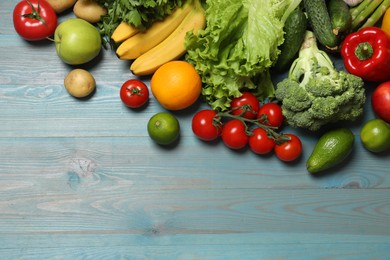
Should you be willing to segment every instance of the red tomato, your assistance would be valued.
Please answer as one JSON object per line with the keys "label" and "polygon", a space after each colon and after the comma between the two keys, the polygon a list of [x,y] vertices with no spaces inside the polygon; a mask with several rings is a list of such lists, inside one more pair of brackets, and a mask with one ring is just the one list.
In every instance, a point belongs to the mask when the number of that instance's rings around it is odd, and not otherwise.
{"label": "red tomato", "polygon": [[245,147],[248,142],[249,137],[246,133],[246,129],[245,124],[241,121],[237,119],[232,119],[225,123],[222,129],[222,131],[221,136],[222,140],[226,146],[232,149],[240,149]]}
{"label": "red tomato", "polygon": [[266,154],[270,152],[274,149],[275,143],[273,139],[268,137],[267,131],[262,128],[258,127],[259,128],[255,128],[252,132],[254,133],[249,137],[249,146],[251,150],[257,154]]}
{"label": "red tomato", "polygon": [[388,123],[390,123],[390,81],[389,81],[382,83],[373,91],[372,98],[371,97],[373,110],[378,117],[382,119]]}
{"label": "red tomato", "polygon": [[125,82],[124,82],[120,90],[120,97],[123,103],[127,106],[131,108],[138,108],[142,106],[148,101],[149,97],[149,92],[148,88],[142,81],[135,79],[131,79]]}
{"label": "red tomato", "polygon": [[[249,92],[243,92],[241,96],[236,98],[233,98],[230,104],[232,112],[230,112],[234,115],[241,115],[245,118],[249,119],[253,119],[256,118],[257,113],[259,109],[259,101],[255,95]],[[245,113],[243,112],[246,111]]]}
{"label": "red tomato", "polygon": [[285,135],[290,137],[291,139],[280,144],[276,144],[274,148],[274,151],[277,157],[281,160],[287,162],[293,161],[299,157],[301,155],[302,151],[302,145],[301,141],[296,135],[292,134],[285,134]]}
{"label": "red tomato", "polygon": [[257,115],[257,118],[261,119],[265,119],[263,118],[266,117],[266,120],[259,120],[261,123],[275,127],[279,127],[282,125],[283,121],[283,117],[282,110],[281,106],[275,103],[267,103],[260,107],[260,108]]}
{"label": "red tomato", "polygon": [[16,31],[20,36],[26,40],[32,41],[41,40],[53,35],[57,26],[57,17],[56,13],[52,7],[47,1],[43,0],[23,0],[15,6],[13,13],[13,21],[14,27]]}
{"label": "red tomato", "polygon": [[192,130],[195,135],[200,139],[204,141],[211,141],[217,139],[220,135],[222,130],[222,126],[221,122],[217,120],[218,118],[217,112],[213,110],[207,109],[199,111],[195,114],[192,120]]}

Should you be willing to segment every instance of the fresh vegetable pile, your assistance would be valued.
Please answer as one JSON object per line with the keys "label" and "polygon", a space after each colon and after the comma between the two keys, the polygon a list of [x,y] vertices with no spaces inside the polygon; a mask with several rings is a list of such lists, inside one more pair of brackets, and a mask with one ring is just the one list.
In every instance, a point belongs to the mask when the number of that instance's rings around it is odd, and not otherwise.
{"label": "fresh vegetable pile", "polygon": [[307,31],[302,47],[299,52],[299,56],[292,65],[287,78],[277,84],[276,98],[282,102],[283,113],[289,125],[295,127],[306,128],[313,131],[319,130],[324,125],[341,121],[356,121],[362,114],[366,98],[363,80],[359,77],[348,73],[344,71],[337,71],[329,57],[324,51],[318,49],[316,39],[314,35],[311,31]]}
{"label": "fresh vegetable pile", "polygon": [[[362,124],[360,135],[361,144],[370,152],[381,153],[390,149],[390,13],[390,0],[214,0],[137,1],[119,0],[70,0],[61,2],[50,0],[22,0],[15,7],[13,16],[15,31],[27,41],[51,40],[55,44],[58,57],[71,66],[84,64],[95,60],[104,45],[104,41],[109,42],[119,59],[131,61],[130,70],[134,76],[123,83],[117,94],[125,106],[134,109],[142,109],[146,107],[150,98],[149,90],[164,111],[155,114],[148,122],[147,131],[152,140],[161,145],[172,145],[179,140],[180,124],[173,111],[189,108],[199,100],[205,102],[210,108],[198,111],[193,115],[191,128],[195,136],[206,143],[220,140],[230,149],[249,149],[260,156],[272,153],[282,161],[289,162],[297,160],[305,147],[297,135],[283,132],[284,127],[301,128],[312,132],[323,131],[325,126],[332,126],[339,121],[350,122],[356,121],[362,116],[366,101],[370,102],[376,117]],[[325,129],[307,160],[306,169],[313,174],[331,169],[344,162],[354,148],[355,138],[349,127]],[[87,71],[73,68],[64,80],[64,86],[70,95],[76,98],[83,98],[94,94],[96,83],[93,75]],[[71,7],[75,16],[57,25],[57,16]],[[340,57],[344,63],[344,68],[336,69],[330,56]],[[367,87],[374,87],[370,101],[366,95]],[[149,87],[139,76],[151,76]],[[286,76],[275,84],[274,79],[275,74]]]}
{"label": "fresh vegetable pile", "polygon": [[207,27],[197,35],[189,34],[186,40],[187,55],[186,59],[195,66],[204,81],[203,96],[213,109],[224,110],[228,108],[232,97],[239,97],[242,89],[251,89],[261,101],[273,94],[274,89],[270,79],[269,70],[276,61],[280,53],[279,47],[283,42],[283,28],[286,17],[293,11],[300,1],[294,0],[264,1],[244,0],[208,0],[206,9]]}

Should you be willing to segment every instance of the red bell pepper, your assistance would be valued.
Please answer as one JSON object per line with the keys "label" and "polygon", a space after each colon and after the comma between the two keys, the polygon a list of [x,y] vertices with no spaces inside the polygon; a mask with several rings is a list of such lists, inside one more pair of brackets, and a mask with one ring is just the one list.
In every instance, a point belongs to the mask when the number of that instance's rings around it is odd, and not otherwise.
{"label": "red bell pepper", "polygon": [[374,82],[382,82],[390,79],[390,38],[384,31],[376,27],[366,27],[354,33],[349,34],[344,40],[341,49],[341,53],[346,70],[350,73],[360,77],[364,80]]}

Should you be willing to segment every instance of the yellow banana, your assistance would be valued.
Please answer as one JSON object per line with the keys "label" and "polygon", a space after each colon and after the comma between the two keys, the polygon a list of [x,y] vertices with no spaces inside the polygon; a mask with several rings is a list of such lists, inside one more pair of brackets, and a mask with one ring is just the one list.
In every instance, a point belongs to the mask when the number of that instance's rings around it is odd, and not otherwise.
{"label": "yellow banana", "polygon": [[203,9],[199,8],[193,10],[183,21],[177,29],[168,37],[162,42],[152,49],[139,57],[131,64],[130,69],[133,73],[133,74],[138,76],[149,75],[153,73],[162,65],[167,62],[178,59],[186,53],[184,42],[185,44],[185,37],[187,32],[192,31],[195,35],[200,30],[204,28],[206,24],[206,20],[205,15]]}
{"label": "yellow banana", "polygon": [[123,21],[115,28],[110,38],[116,43],[122,42],[127,39],[131,37],[139,32],[139,29],[136,27]]}
{"label": "yellow banana", "polygon": [[188,14],[192,11],[193,7],[191,1],[187,1],[187,3],[180,7],[175,10],[163,20],[154,22],[146,31],[138,33],[124,41],[121,45],[117,48],[116,53],[119,58],[123,60],[131,60],[135,59],[155,46],[161,42],[166,38],[178,27]]}

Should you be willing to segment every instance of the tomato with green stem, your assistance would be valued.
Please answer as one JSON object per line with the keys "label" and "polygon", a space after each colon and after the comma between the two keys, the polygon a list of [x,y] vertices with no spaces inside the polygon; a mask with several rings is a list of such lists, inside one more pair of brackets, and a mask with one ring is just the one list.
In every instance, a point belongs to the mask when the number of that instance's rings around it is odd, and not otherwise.
{"label": "tomato with green stem", "polygon": [[288,137],[288,140],[284,140],[283,142],[277,142],[274,148],[275,155],[281,160],[286,162],[290,162],[295,160],[300,157],[300,156],[302,152],[302,143],[298,136],[297,136],[293,134],[284,134],[283,137]]}
{"label": "tomato with green stem", "polygon": [[218,116],[216,111],[209,109],[205,109],[200,111],[195,114],[192,120],[192,130],[195,135],[200,139],[204,141],[212,141],[216,139],[220,136],[222,129],[222,124],[220,120],[220,117]]}
{"label": "tomato with green stem", "polygon": [[138,108],[142,106],[148,101],[149,97],[149,92],[148,88],[145,83],[139,80],[135,79],[130,79],[123,83],[121,88],[120,91],[120,97],[122,101],[127,107],[134,108]]}
{"label": "tomato with green stem", "polygon": [[236,98],[233,98],[230,104],[231,109],[231,113],[234,115],[239,115],[243,117],[248,119],[252,119],[256,118],[257,114],[258,111],[260,106],[259,101],[255,95],[249,92],[243,92],[242,95]]}
{"label": "tomato with green stem", "polygon": [[249,142],[248,143],[250,148],[254,153],[259,154],[261,155],[270,153],[274,148],[275,144],[275,142],[268,134],[266,130],[260,127],[256,127],[258,128],[253,129],[252,134],[249,138]]}
{"label": "tomato with green stem", "polygon": [[249,139],[249,135],[248,137],[247,132],[246,126],[244,122],[238,119],[231,119],[223,125],[221,136],[223,142],[228,148],[233,149],[240,149],[244,148],[247,144]]}
{"label": "tomato with green stem", "polygon": [[275,127],[280,127],[282,124],[284,119],[281,106],[279,104],[270,102],[271,103],[266,103],[260,107],[258,111],[257,118],[259,118],[259,121],[264,124],[267,125]]}
{"label": "tomato with green stem", "polygon": [[14,27],[16,31],[20,36],[26,40],[31,41],[36,41],[45,39],[53,35],[57,26],[57,14],[49,3],[45,0],[21,0],[15,7],[13,13],[13,21]]}

